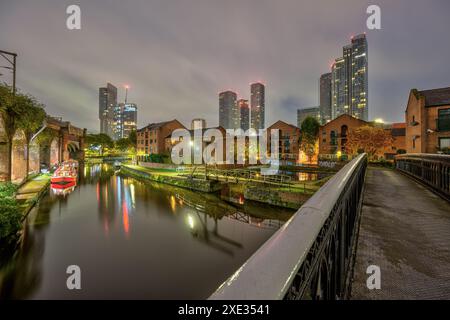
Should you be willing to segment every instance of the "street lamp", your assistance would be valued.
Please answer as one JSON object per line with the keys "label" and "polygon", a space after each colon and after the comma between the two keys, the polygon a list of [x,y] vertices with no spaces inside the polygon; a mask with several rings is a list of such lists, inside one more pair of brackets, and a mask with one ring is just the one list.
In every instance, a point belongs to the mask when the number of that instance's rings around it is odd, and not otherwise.
{"label": "street lamp", "polygon": [[[13,95],[15,95],[16,89],[16,62],[17,54],[1,50],[0,51],[0,55],[11,64],[12,67],[6,66],[2,66],[2,68],[8,69],[13,71]],[[12,56],[12,60],[11,58]]]}

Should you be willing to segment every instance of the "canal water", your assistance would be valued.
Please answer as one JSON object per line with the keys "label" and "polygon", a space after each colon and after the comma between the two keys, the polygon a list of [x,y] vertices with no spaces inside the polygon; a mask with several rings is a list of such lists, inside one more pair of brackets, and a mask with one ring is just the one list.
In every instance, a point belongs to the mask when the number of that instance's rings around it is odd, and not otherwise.
{"label": "canal water", "polygon": [[[13,257],[4,263],[0,271],[0,298],[44,299],[205,299],[237,269],[292,215],[293,211],[249,203],[237,207],[221,200],[217,196],[197,193],[165,185],[144,183],[115,174],[113,167],[105,164],[80,167],[80,178],[77,186],[63,191],[56,189],[50,191],[30,214],[27,219],[21,246]],[[69,265],[78,265],[81,270],[81,290],[68,290],[66,283],[69,276],[66,272]]]}

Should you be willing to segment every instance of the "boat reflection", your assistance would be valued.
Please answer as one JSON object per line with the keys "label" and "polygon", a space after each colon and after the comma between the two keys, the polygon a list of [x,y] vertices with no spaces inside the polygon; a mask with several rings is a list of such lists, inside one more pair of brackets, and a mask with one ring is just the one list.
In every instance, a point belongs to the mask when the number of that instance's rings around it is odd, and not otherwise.
{"label": "boat reflection", "polygon": [[52,193],[59,196],[61,195],[65,197],[66,196],[75,190],[77,184],[76,181],[71,181],[73,182],[63,183],[53,183],[50,185]]}

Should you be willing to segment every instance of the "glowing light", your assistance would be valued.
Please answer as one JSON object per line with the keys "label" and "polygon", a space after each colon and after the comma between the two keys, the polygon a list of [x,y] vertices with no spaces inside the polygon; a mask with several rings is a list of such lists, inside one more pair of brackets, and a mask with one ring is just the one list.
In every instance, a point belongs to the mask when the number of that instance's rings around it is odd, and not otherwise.
{"label": "glowing light", "polygon": [[191,140],[189,143],[190,146],[193,146],[194,144],[193,140],[192,142]]}
{"label": "glowing light", "polygon": [[173,212],[175,212],[176,206],[176,200],[174,196],[172,195],[171,194],[170,201],[170,205]]}
{"label": "glowing light", "polygon": [[129,89],[131,87],[129,85],[125,84],[124,87],[125,89]]}
{"label": "glowing light", "polygon": [[337,153],[336,154],[339,159],[342,155],[342,152],[341,151],[337,151]]}
{"label": "glowing light", "polygon": [[383,124],[384,122],[385,121],[381,118],[378,118],[373,121],[376,123],[378,123]]}
{"label": "glowing light", "polygon": [[128,209],[125,202],[122,203],[123,219],[123,227],[126,234],[128,235],[129,231],[129,222]]}
{"label": "glowing light", "polygon": [[187,220],[188,218],[188,224],[191,229],[194,229],[194,220],[191,215],[188,215]]}
{"label": "glowing light", "polygon": [[132,184],[129,185],[130,191],[132,202],[132,207],[135,208],[135,189],[134,184],[130,183]]}

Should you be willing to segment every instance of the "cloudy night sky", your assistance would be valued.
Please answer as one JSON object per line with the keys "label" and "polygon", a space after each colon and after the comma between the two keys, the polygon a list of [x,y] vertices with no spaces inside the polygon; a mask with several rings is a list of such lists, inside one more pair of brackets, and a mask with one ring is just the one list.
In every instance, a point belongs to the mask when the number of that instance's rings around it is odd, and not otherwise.
{"label": "cloudy night sky", "polygon": [[[99,132],[98,107],[98,88],[110,82],[119,87],[119,102],[124,99],[124,83],[131,86],[128,101],[138,103],[138,128],[149,123],[177,118],[188,127],[192,118],[205,117],[209,126],[218,125],[218,92],[227,89],[236,90],[241,98],[250,99],[249,82],[260,80],[266,84],[266,126],[279,119],[296,124],[296,109],[318,105],[318,80],[321,74],[328,72],[334,59],[342,55],[342,46],[349,43],[351,35],[366,32],[368,40],[369,71],[369,119],[382,118],[388,121],[402,122],[410,88],[426,89],[450,86],[450,0],[391,0],[381,1],[343,0],[339,1],[261,0],[123,0],[58,1],[54,0],[0,0],[0,49],[18,53],[17,87],[34,95],[45,104],[48,114],[59,116],[93,132]],[[77,3],[81,8],[81,30],[67,30],[66,25],[66,6]],[[381,6],[381,30],[366,30],[366,9],[371,3]],[[2,68],[0,81],[10,81],[6,71]]]}

